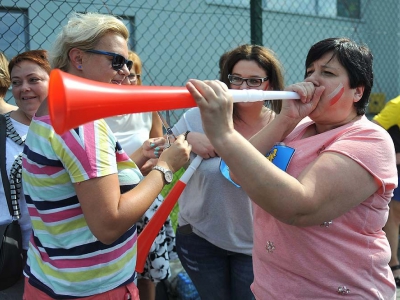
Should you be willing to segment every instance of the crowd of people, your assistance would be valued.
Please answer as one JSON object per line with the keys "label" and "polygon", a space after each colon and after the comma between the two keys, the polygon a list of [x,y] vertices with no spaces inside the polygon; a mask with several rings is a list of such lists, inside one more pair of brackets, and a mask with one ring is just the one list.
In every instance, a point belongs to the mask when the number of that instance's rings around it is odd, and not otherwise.
{"label": "crowd of people", "polygon": [[[400,288],[400,266],[397,257],[400,217],[396,155],[399,151],[400,99],[394,99],[371,121],[365,116],[374,79],[372,53],[367,46],[346,38],[327,38],[312,45],[305,57],[304,81],[285,86],[283,69],[275,53],[264,46],[244,44],[228,50],[219,59],[219,80],[188,80],[186,87],[197,103],[197,107],[187,110],[171,129],[176,138],[169,146],[157,112],[129,114],[92,121],[58,135],[54,130],[49,113],[47,94],[50,70],[56,68],[78,77],[116,85],[141,85],[142,64],[138,55],[128,49],[129,32],[123,22],[114,16],[96,13],[74,13],[62,29],[50,50],[32,50],[17,55],[8,62],[4,55],[0,55],[0,113],[7,117],[7,172],[11,179],[22,177],[22,185],[16,189],[21,209],[20,222],[24,237],[23,246],[27,252],[24,273],[24,300],[49,299],[156,299],[156,284],[171,277],[169,260],[179,259],[202,299],[332,299],[342,296],[352,299],[396,299],[396,286]],[[149,251],[143,274],[136,274],[137,238],[164,199],[160,194],[173,175],[197,156],[204,158],[179,198],[179,213],[176,234],[168,217]],[[292,91],[300,96],[299,100],[234,103],[229,89]],[[0,192],[0,224],[10,222],[5,194]],[[4,97],[10,84],[16,107],[6,103]]]}

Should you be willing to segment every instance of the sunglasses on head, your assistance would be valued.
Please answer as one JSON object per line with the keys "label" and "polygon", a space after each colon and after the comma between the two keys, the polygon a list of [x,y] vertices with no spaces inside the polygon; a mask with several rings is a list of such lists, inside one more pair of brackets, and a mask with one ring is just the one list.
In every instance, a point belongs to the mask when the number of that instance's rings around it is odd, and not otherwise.
{"label": "sunglasses on head", "polygon": [[132,70],[131,69],[133,65],[133,62],[130,60],[125,59],[122,55],[110,52],[103,51],[99,50],[86,50],[86,52],[97,54],[105,55],[114,57],[113,58],[112,63],[112,68],[117,71],[121,70],[126,63],[128,70]]}

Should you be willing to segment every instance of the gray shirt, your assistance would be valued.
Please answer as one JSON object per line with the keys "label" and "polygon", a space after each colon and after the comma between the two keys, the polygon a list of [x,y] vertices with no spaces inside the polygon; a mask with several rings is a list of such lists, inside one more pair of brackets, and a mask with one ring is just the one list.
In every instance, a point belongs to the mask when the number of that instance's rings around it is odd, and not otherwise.
{"label": "gray shirt", "polygon": [[[187,184],[187,185],[179,199],[179,214],[178,221],[180,226],[190,223],[193,228],[193,232],[215,245],[226,250],[251,255],[253,246],[253,214],[251,202],[247,195],[242,189],[235,186],[222,175],[219,169],[221,159],[217,156],[216,158],[204,159]],[[198,108],[192,108],[183,114],[182,116],[172,129],[175,135],[181,134],[188,131],[204,133],[201,120],[200,113]],[[196,155],[191,152],[191,161]]]}

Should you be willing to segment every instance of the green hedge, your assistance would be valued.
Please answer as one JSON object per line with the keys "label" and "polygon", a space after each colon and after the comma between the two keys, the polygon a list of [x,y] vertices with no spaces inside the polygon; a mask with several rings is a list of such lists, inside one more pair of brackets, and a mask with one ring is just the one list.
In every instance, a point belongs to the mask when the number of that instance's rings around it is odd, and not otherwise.
{"label": "green hedge", "polygon": [[[174,185],[179,179],[185,171],[184,167],[183,169],[182,167],[180,170],[174,173],[174,177],[172,183],[168,185],[165,185],[162,191],[161,190],[161,195],[165,198]],[[173,228],[176,230],[178,220],[178,214],[179,210],[178,201],[175,206],[171,212],[170,216]]]}

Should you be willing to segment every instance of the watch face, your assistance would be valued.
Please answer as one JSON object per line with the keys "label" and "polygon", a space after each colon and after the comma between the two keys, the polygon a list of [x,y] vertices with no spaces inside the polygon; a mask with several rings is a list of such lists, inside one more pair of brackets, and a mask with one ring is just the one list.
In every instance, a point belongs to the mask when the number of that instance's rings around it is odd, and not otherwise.
{"label": "watch face", "polygon": [[168,170],[165,172],[165,179],[167,183],[171,183],[173,179],[173,175],[172,171]]}

